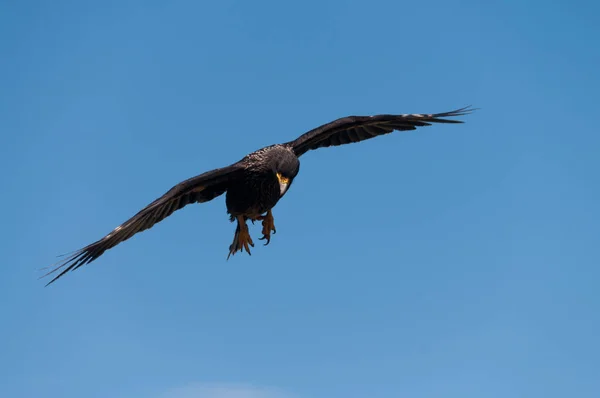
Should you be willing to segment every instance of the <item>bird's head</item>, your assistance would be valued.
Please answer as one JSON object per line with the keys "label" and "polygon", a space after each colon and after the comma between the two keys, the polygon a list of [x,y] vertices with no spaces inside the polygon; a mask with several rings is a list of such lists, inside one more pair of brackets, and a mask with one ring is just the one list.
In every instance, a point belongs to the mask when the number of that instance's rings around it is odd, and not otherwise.
{"label": "bird's head", "polygon": [[287,191],[291,185],[294,179],[298,173],[300,164],[298,159],[290,150],[289,152],[285,152],[278,156],[274,166],[274,172],[277,178],[279,184],[280,190],[280,195],[283,196]]}

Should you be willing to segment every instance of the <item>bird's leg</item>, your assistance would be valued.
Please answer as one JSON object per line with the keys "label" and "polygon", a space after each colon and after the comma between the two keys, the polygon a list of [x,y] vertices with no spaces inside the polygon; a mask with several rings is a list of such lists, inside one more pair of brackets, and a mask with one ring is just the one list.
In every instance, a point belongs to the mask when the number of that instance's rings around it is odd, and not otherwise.
{"label": "bird's leg", "polygon": [[250,236],[248,228],[246,221],[243,216],[237,216],[237,225],[233,241],[229,248],[229,254],[227,259],[238,251],[246,250],[246,251],[250,256],[251,254],[249,247],[250,246],[254,247],[254,244]]}
{"label": "bird's leg", "polygon": [[274,223],[274,219],[271,210],[268,210],[265,216],[261,216],[256,219],[262,220],[263,229],[262,230],[263,237],[258,240],[266,240],[265,246],[270,243],[271,232],[276,233],[276,229]]}

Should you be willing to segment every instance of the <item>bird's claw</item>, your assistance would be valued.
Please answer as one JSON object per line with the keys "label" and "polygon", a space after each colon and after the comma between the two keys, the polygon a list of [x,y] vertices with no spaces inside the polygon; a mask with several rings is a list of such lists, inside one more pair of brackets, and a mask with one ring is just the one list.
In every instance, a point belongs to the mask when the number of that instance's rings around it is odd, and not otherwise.
{"label": "bird's claw", "polygon": [[229,248],[229,253],[227,259],[233,254],[234,254],[238,251],[246,251],[251,256],[250,246],[254,248],[254,244],[250,235],[247,225],[245,223],[239,230],[236,230],[233,241]]}
{"label": "bird's claw", "polygon": [[268,211],[266,215],[262,216],[258,219],[262,219],[262,223],[263,227],[262,231],[263,237],[259,238],[259,240],[266,240],[266,242],[264,246],[268,245],[270,243],[271,235],[271,231],[274,235],[276,233],[276,229],[274,224],[274,220],[271,211]]}

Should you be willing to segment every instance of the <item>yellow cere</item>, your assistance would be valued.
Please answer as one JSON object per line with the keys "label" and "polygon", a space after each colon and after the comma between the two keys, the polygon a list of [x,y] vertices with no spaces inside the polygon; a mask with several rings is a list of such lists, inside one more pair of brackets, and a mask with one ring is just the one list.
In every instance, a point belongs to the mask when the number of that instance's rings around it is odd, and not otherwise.
{"label": "yellow cere", "polygon": [[283,176],[279,173],[277,173],[277,177],[280,183],[286,185],[289,183],[289,179]]}

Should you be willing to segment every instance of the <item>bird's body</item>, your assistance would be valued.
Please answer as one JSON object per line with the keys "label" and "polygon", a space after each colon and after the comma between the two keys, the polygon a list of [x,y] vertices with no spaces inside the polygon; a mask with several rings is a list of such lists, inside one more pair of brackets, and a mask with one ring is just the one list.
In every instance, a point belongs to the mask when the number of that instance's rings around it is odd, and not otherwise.
{"label": "bird's body", "polygon": [[46,275],[62,270],[48,285],[69,271],[74,270],[96,259],[109,249],[130,238],[134,235],[149,228],[188,204],[206,202],[226,193],[225,202],[231,221],[238,221],[233,241],[229,248],[229,256],[245,249],[250,254],[250,246],[254,246],[248,230],[247,221],[262,221],[263,238],[268,245],[275,230],[272,209],[286,193],[299,172],[300,164],[299,157],[310,150],[362,141],[394,131],[413,130],[420,126],[427,126],[433,123],[463,123],[459,121],[446,119],[446,117],[461,116],[469,113],[473,110],[464,108],[455,111],[435,114],[408,114],[394,115],[352,116],[338,119],[314,129],[287,143],[268,146],[251,153],[232,165],[204,173],[179,183],[101,239],[77,251],[63,261]]}
{"label": "bird's body", "polygon": [[[226,194],[226,204],[228,212],[233,218],[240,215],[244,216],[250,219],[255,219],[274,207],[285,193],[281,191],[280,181],[275,170],[281,170],[282,175],[291,181],[297,175],[299,168],[299,160],[289,147],[282,145],[273,145],[258,150],[246,156],[241,162],[245,170],[244,177],[237,183],[231,185]],[[288,182],[286,189],[290,187]]]}

